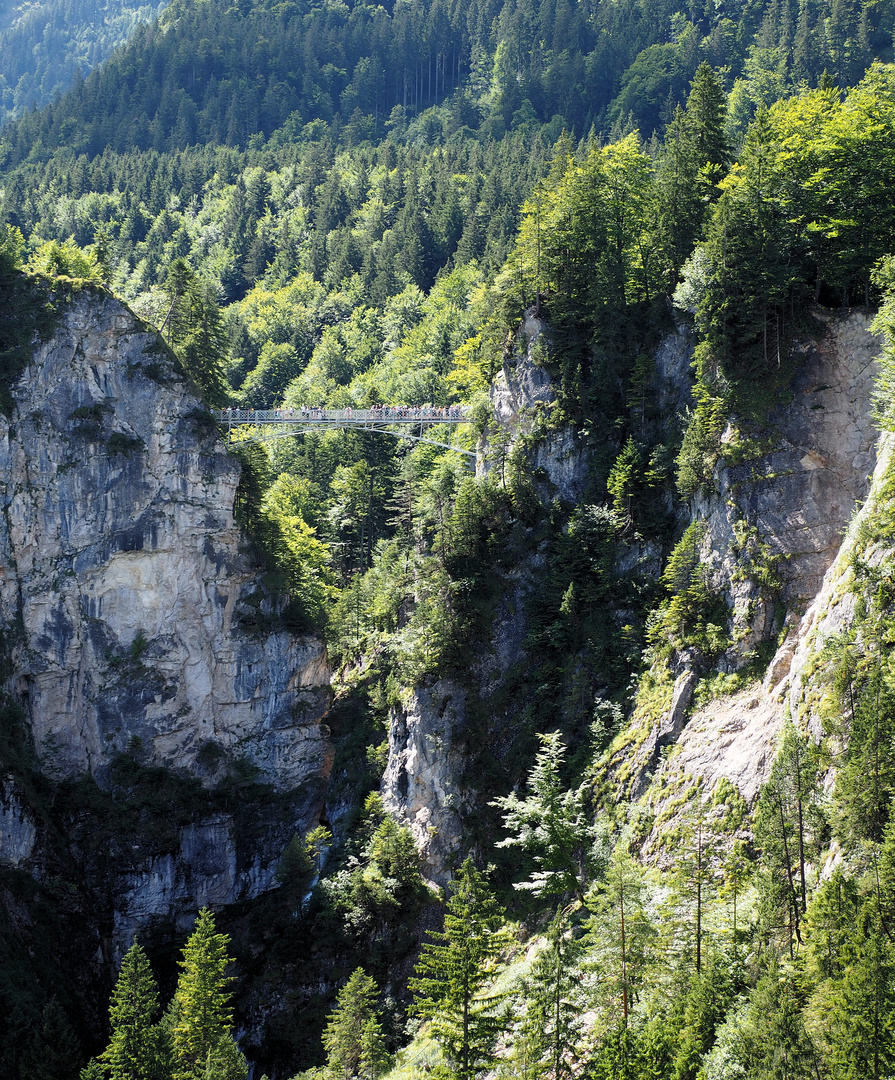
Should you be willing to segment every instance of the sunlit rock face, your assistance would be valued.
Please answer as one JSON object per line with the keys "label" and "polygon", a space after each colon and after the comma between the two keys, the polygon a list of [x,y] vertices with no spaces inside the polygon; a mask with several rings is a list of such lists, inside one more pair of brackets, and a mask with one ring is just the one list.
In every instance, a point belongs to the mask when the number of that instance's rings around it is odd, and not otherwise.
{"label": "sunlit rock face", "polygon": [[455,744],[455,738],[465,723],[465,691],[451,680],[443,679],[428,687],[418,687],[403,705],[394,709],[390,718],[388,763],[382,782],[383,801],[386,807],[408,826],[421,856],[422,872],[427,879],[441,886],[449,879],[452,859],[462,840],[462,823],[459,813],[464,797],[459,779],[464,761]]}
{"label": "sunlit rock face", "polygon": [[[714,491],[701,493],[693,502],[693,515],[704,524],[700,553],[715,585],[729,598],[735,641],[720,662],[735,670],[759,644],[777,636],[780,643],[760,682],[734,696],[717,699],[674,726],[675,701],[637,752],[635,793],[647,793],[658,820],[669,822],[672,802],[686,806],[685,791],[693,786],[711,792],[721,778],[727,778],[750,806],[769,775],[779,733],[787,716],[818,740],[824,735],[817,708],[823,695],[815,684],[818,657],[827,641],[850,625],[857,604],[851,581],[851,558],[867,518],[881,496],[892,453],[892,437],[880,438],[870,408],[880,341],[870,330],[870,317],[863,311],[821,316],[826,325],[818,339],[799,346],[803,359],[790,387],[791,400],[770,417],[765,450],[739,465],[718,465]],[[674,756],[661,763],[655,750],[665,731],[677,746]],[[779,584],[773,593],[761,586],[760,573],[771,561]],[[659,830],[654,830],[644,850],[656,856]],[[889,547],[871,550],[870,561],[892,557]],[[684,670],[677,681],[693,680],[692,672]],[[732,424],[724,436],[736,439]]]}
{"label": "sunlit rock face", "polygon": [[[796,346],[801,354],[799,368],[791,383],[789,401],[772,413],[757,453],[744,446],[742,463],[721,465],[716,469],[714,490],[694,499],[694,516],[705,524],[700,552],[716,587],[725,592],[733,612],[733,645],[726,660],[731,669],[740,665],[758,644],[777,633],[781,611],[800,616],[820,589],[825,574],[839,551],[843,534],[856,507],[867,495],[876,458],[876,431],[870,406],[880,340],[869,331],[870,317],[861,311],[840,315],[824,315],[825,329],[817,340]],[[760,583],[763,569],[771,569],[779,584],[777,600]],[[732,423],[721,439],[736,448],[740,435]]]}
{"label": "sunlit rock face", "polygon": [[63,776],[89,771],[100,777],[111,755],[137,745],[148,762],[190,768],[213,747],[251,760],[267,782],[285,790],[325,773],[328,750],[321,718],[327,706],[329,670],[321,641],[269,629],[274,604],[256,579],[233,514],[240,469],[199,410],[199,402],[159,344],[121,303],[89,296],[70,306],[51,339],[41,344],[16,389],[14,416],[0,421],[0,616],[13,651],[17,685],[44,768]]}

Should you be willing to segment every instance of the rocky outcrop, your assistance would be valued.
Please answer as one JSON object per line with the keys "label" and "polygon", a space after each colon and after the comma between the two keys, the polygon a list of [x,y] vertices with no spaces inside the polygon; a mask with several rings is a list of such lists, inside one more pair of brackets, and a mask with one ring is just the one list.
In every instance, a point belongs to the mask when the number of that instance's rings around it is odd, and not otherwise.
{"label": "rocky outcrop", "polygon": [[[553,406],[556,396],[550,376],[542,364],[549,351],[549,329],[533,307],[525,311],[516,339],[504,350],[504,362],[493,382],[490,393],[496,422],[509,432],[511,440],[530,431],[536,410]],[[566,427],[549,431],[538,440],[532,456],[532,466],[536,473],[540,472],[547,481],[543,494],[549,499],[557,496],[569,503],[575,503],[586,488],[589,475],[586,452],[579,444],[573,429]],[[486,474],[489,468],[488,455],[483,453],[479,458],[478,470],[480,475]]]}
{"label": "rocky outcrop", "polygon": [[141,929],[156,922],[169,922],[180,932],[190,930],[196,909],[206,907],[217,910],[237,902],[257,896],[276,885],[277,858],[263,858],[263,845],[245,865],[240,860],[231,820],[225,816],[218,816],[191,824],[182,830],[178,849],[151,858],[148,863],[120,876],[115,886],[113,946],[118,958]]}
{"label": "rocky outcrop", "polygon": [[818,711],[819,697],[817,681],[818,658],[827,642],[847,629],[853,620],[860,593],[855,581],[852,559],[859,552],[870,565],[877,566],[892,560],[893,552],[889,543],[878,544],[870,529],[867,536],[868,524],[877,511],[884,480],[890,476],[895,458],[895,437],[885,433],[880,440],[877,461],[868,498],[853,519],[836,558],[824,578],[821,588],[800,621],[798,627],[778,653],[781,662],[769,668],[764,687],[766,695],[818,740],[824,735]]}
{"label": "rocky outcrop", "polygon": [[462,830],[459,812],[462,795],[459,782],[463,762],[454,741],[465,720],[465,691],[450,680],[440,680],[429,687],[417,687],[400,708],[393,710],[390,718],[388,763],[382,782],[383,805],[409,827],[421,856],[423,875],[439,886],[449,880],[452,857],[460,845]]}
{"label": "rocky outcrop", "polygon": [[875,459],[876,432],[870,406],[879,341],[869,330],[870,317],[861,311],[842,315],[822,314],[825,332],[815,341],[798,346],[802,359],[790,388],[792,400],[771,414],[766,431],[744,437],[732,423],[721,439],[726,451],[715,473],[715,490],[694,499],[693,516],[704,524],[700,553],[715,587],[726,594],[732,610],[734,643],[725,660],[732,670],[750,658],[756,645],[774,635],[784,610],[801,612],[819,590],[825,573],[833,562],[854,509],[867,494]]}
{"label": "rocky outcrop", "polygon": [[34,852],[37,839],[37,827],[26,801],[17,787],[14,777],[8,775],[0,783],[0,866],[18,866],[30,860]]}
{"label": "rocky outcrop", "polygon": [[148,762],[190,768],[218,752],[251,760],[266,781],[284,790],[321,777],[327,767],[327,740],[320,722],[327,706],[329,670],[321,641],[265,628],[276,621],[275,606],[243,552],[244,541],[233,515],[240,468],[199,411],[198,401],[157,342],[122,304],[107,299],[83,298],[66,310],[53,337],[40,345],[15,391],[14,416],[0,419],[0,617],[13,647],[18,696],[24,702],[39,758],[58,776],[89,772],[101,777],[111,755],[138,743]]}
{"label": "rocky outcrop", "polygon": [[[705,525],[700,551],[716,587],[726,592],[732,606],[735,641],[723,661],[732,669],[739,667],[757,645],[779,633],[781,641],[762,679],[734,697],[720,698],[696,711],[682,728],[673,706],[656,721],[649,736],[636,748],[631,793],[636,797],[647,791],[657,817],[669,825],[671,802],[685,806],[688,792],[698,790],[709,797],[722,776],[730,781],[747,803],[752,803],[769,774],[776,739],[787,714],[821,737],[813,677],[817,655],[825,640],[842,630],[853,617],[855,598],[849,586],[850,556],[863,522],[871,511],[892,451],[891,440],[883,438],[877,461],[877,430],[872,420],[871,397],[879,340],[869,331],[870,317],[861,311],[842,315],[823,315],[827,327],[820,341],[800,346],[804,359],[792,383],[792,402],[771,417],[770,448],[741,465],[721,464],[715,472],[716,492],[695,499],[694,513]],[[661,763],[657,752],[659,732],[679,732],[673,752]],[[778,587],[770,592],[760,580],[769,569],[778,577]],[[655,831],[645,847],[650,851],[658,839]],[[729,430],[726,437],[733,442],[739,434]]]}
{"label": "rocky outcrop", "polygon": [[297,636],[281,625],[279,602],[260,581],[233,512],[241,472],[167,349],[122,303],[87,294],[63,310],[53,336],[36,347],[32,361],[14,388],[14,410],[0,421],[0,620],[10,677],[5,690],[22,708],[39,767],[52,784],[90,774],[103,790],[118,782],[113,764],[124,753],[139,773],[160,766],[190,774],[210,789],[207,800],[193,792],[190,805],[141,811],[139,832],[130,838],[119,824],[92,837],[90,810],[71,801],[70,835],[60,842],[58,828],[32,809],[25,789],[12,777],[0,782],[0,865],[16,866],[42,880],[59,861],[59,842],[67,843],[65,869],[95,901],[82,915],[113,964],[140,929],[155,926],[159,935],[187,929],[200,906],[225,907],[273,888],[279,857],[293,834],[318,822],[331,758],[326,725],[330,674],[323,642],[313,636]]}
{"label": "rocky outcrop", "polygon": [[496,420],[507,427],[518,428],[525,418],[527,413],[539,404],[551,404],[556,400],[550,376],[539,361],[546,352],[547,327],[532,307],[524,313],[523,320],[513,347],[506,350],[503,365],[493,381],[491,395]]}

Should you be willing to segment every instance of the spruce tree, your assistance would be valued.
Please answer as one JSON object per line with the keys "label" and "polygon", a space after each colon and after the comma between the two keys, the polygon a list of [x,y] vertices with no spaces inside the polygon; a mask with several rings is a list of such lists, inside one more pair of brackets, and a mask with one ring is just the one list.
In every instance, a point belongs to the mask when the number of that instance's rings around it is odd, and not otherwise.
{"label": "spruce tree", "polygon": [[[186,943],[180,963],[181,972],[171,1008],[170,1023],[173,1057],[172,1080],[205,1080],[210,1061],[223,1058],[229,1061],[228,1077],[247,1076],[247,1067],[239,1052],[231,1050],[232,1039],[231,976],[226,973],[230,960],[227,952],[228,936],[215,931],[214,917],[207,908],[199,912],[193,933]],[[233,1065],[234,1056],[238,1066]]]}
{"label": "spruce tree", "polygon": [[567,910],[556,914],[548,930],[548,944],[538,957],[523,985],[526,1007],[520,1039],[517,1044],[517,1055],[525,1080],[548,1077],[552,1080],[566,1080],[571,1076],[582,1029],[581,1017],[585,1009],[580,990],[580,975],[575,964],[582,952],[581,942],[575,938]]}
{"label": "spruce tree", "polygon": [[844,952],[845,966],[842,977],[836,986],[826,1026],[830,1047],[830,1060],[837,1080],[878,1080],[892,1076],[895,1069],[895,968],[891,947],[880,927],[874,902],[869,901],[859,915],[850,940]]}
{"label": "spruce tree", "polygon": [[429,931],[433,938],[424,944],[414,977],[408,984],[414,996],[411,1012],[431,1022],[432,1031],[459,1080],[470,1080],[489,1064],[498,1022],[493,1013],[493,1002],[482,1000],[482,993],[491,976],[494,962],[506,939],[503,929],[504,914],[488,886],[485,875],[476,869],[468,857],[451,886],[451,896],[447,903],[443,931]]}
{"label": "spruce tree", "polygon": [[111,1041],[100,1058],[109,1080],[160,1080],[166,1068],[164,1035],[154,1023],[159,1009],[158,991],[144,950],[136,941],[124,956],[119,975],[110,1003]]}
{"label": "spruce tree", "polygon": [[560,731],[539,735],[541,746],[528,778],[526,797],[521,799],[513,792],[490,803],[504,811],[504,826],[510,835],[495,846],[507,848],[517,848],[533,857],[536,868],[526,881],[516,884],[515,888],[530,891],[537,895],[573,894],[581,900],[589,869],[593,869],[593,833],[589,812],[589,790],[587,784],[567,790],[562,778],[566,750]]}
{"label": "spruce tree", "polygon": [[54,996],[44,1006],[39,1021],[31,1031],[25,1043],[19,1066],[19,1077],[23,1080],[73,1080],[77,1077],[80,1054],[79,1042],[64,1010]]}
{"label": "spruce tree", "polygon": [[359,967],[353,973],[338,995],[335,1010],[329,1015],[323,1035],[323,1045],[327,1052],[327,1070],[335,1080],[351,1080],[355,1077],[372,1080],[381,1072],[386,1059],[385,1047],[376,1000],[377,992],[376,982]]}

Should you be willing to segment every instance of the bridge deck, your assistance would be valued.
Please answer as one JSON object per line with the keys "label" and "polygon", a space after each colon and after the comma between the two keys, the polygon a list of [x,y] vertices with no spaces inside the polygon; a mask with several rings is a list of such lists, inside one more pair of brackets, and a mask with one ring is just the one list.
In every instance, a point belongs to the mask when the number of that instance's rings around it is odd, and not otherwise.
{"label": "bridge deck", "polygon": [[469,422],[468,410],[460,407],[442,408],[421,407],[417,408],[397,407],[384,407],[379,409],[358,410],[354,409],[337,410],[314,408],[284,408],[269,410],[246,410],[232,409],[220,410],[218,414],[220,421],[228,426],[247,425],[287,424],[338,427],[368,427],[372,424],[383,425],[457,425]]}
{"label": "bridge deck", "polygon": [[247,427],[256,429],[248,434],[250,440],[268,442],[274,439],[330,428],[351,428],[429,444],[453,451],[475,461],[477,452],[427,437],[432,426],[450,426],[470,423],[468,411],[465,407],[401,407],[389,406],[376,409],[362,410],[349,409],[339,410],[316,408],[284,408],[269,410],[249,410],[227,409],[218,411],[219,422],[229,433],[235,427]]}

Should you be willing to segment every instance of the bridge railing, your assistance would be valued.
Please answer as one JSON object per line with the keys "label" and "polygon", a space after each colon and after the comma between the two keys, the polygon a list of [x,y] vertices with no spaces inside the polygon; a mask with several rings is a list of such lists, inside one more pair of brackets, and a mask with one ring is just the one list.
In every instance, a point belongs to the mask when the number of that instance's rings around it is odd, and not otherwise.
{"label": "bridge railing", "polygon": [[440,407],[428,407],[382,406],[384,407],[364,410],[351,408],[340,410],[310,407],[283,408],[268,410],[247,410],[230,408],[218,411],[221,422],[227,424],[324,424],[349,426],[371,424],[400,424],[404,423],[457,424],[469,422],[469,410],[463,406]]}

